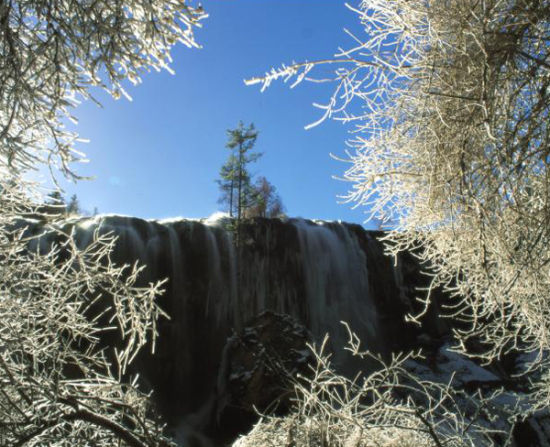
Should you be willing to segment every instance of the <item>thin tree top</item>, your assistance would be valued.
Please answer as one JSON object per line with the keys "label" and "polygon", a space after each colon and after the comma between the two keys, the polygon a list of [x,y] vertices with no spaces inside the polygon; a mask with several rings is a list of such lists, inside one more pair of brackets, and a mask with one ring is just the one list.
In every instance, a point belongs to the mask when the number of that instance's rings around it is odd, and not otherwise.
{"label": "thin tree top", "polygon": [[[228,140],[226,144],[226,148],[232,149],[239,146],[239,150],[245,152],[251,149],[254,145],[257,139],[259,132],[255,128],[254,124],[252,123],[246,127],[244,125],[242,121],[240,121],[237,128],[227,130]],[[260,156],[259,153],[256,158]]]}

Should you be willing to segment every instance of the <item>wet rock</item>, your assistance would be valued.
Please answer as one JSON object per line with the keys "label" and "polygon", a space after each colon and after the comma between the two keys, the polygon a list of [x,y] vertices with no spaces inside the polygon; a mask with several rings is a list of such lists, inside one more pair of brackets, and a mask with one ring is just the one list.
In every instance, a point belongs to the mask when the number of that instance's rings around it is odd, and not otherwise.
{"label": "wet rock", "polygon": [[313,361],[313,356],[307,345],[311,340],[311,335],[307,329],[290,316],[267,311],[261,314],[248,323],[241,332],[230,337],[225,346],[218,384],[219,388],[219,397],[215,425],[216,439],[232,439],[238,434],[248,431],[258,418],[258,414],[285,414],[290,408],[294,394],[294,385],[299,376],[307,376],[310,371],[309,366]]}
{"label": "wet rock", "polygon": [[547,414],[541,414],[539,415],[534,415],[527,419],[516,423],[513,432],[513,438],[517,447],[545,447],[550,446],[550,416]]}

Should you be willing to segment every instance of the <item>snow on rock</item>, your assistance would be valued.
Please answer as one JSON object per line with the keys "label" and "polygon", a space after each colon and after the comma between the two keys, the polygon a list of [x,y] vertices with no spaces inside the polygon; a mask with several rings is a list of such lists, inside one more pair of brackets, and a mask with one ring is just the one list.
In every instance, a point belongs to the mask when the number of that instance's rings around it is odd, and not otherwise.
{"label": "snow on rock", "polygon": [[313,364],[313,356],[306,343],[311,342],[312,336],[304,326],[290,316],[267,311],[247,323],[244,329],[230,337],[224,349],[218,381],[217,429],[211,430],[217,433],[217,437],[227,441],[242,433],[248,431],[256,419],[258,412],[284,413],[289,410],[291,398],[294,394],[294,383],[299,375],[306,376],[310,372],[308,365]]}

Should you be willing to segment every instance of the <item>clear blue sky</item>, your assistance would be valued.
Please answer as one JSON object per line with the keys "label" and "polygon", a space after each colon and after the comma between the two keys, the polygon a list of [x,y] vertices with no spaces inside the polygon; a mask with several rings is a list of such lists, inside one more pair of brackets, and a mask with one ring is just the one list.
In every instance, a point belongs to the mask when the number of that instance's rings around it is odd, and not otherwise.
{"label": "clear blue sky", "polygon": [[210,15],[196,35],[203,48],[190,50],[179,45],[173,53],[175,77],[166,72],[147,75],[140,86],[128,89],[134,101],[116,100],[102,95],[103,109],[86,102],[76,112],[79,134],[92,142],[81,146],[91,160],[88,165],[79,167],[78,173],[96,176],[95,181],[64,185],[67,197],[76,192],[83,208],[90,211],[97,207],[100,213],[119,213],[148,218],[207,216],[218,210],[218,189],[215,183],[220,167],[227,157],[225,130],[236,126],[240,119],[246,124],[254,122],[260,132],[256,148],[265,154],[251,171],[266,176],[277,188],[290,216],[363,222],[366,216],[361,208],[351,210],[349,205],[338,205],[336,196],[345,192],[350,185],[331,178],[344,172],[345,164],[331,159],[329,153],[343,156],[348,128],[337,122],[327,122],[311,130],[304,130],[304,126],[318,119],[321,111],[312,107],[312,102],[324,102],[330,93],[329,86],[304,83],[292,90],[283,83],[274,84],[262,94],[257,86],[246,87],[242,80],[284,63],[332,56],[340,45],[351,44],[342,28],[358,29],[357,17],[339,0],[203,0],[203,6]]}

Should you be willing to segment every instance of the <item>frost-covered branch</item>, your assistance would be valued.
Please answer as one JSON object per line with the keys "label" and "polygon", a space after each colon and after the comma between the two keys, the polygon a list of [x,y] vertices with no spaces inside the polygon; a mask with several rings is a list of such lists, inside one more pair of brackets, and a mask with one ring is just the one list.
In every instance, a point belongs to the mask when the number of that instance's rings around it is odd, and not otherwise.
{"label": "frost-covered branch", "polygon": [[5,445],[44,445],[61,446],[80,445],[85,442],[100,446],[112,446],[120,439],[133,446],[155,446],[167,441],[162,434],[162,426],[155,419],[146,394],[140,392],[136,382],[121,382],[126,367],[138,351],[148,343],[150,349],[156,335],[156,321],[163,314],[155,301],[162,284],[152,284],[148,287],[136,287],[139,269],[113,265],[108,258],[114,242],[111,236],[97,233],[86,247],[77,247],[74,236],[60,228],[40,225],[40,234],[33,236],[31,230],[36,222],[21,219],[20,209],[25,200],[18,191],[19,187],[3,186],[0,196],[0,204],[4,212],[0,216],[0,272],[0,408],[0,438]]}
{"label": "frost-covered branch", "polygon": [[360,351],[358,338],[350,332],[351,337],[347,349],[364,361],[371,373],[357,376],[353,379],[337,374],[330,362],[330,356],[325,352],[326,338],[319,349],[313,349],[316,361],[310,378],[298,380],[296,388],[297,394],[295,411],[285,418],[265,417],[250,434],[240,439],[235,445],[241,447],[257,445],[278,446],[289,445],[310,446],[345,446],[410,447],[414,446],[437,447],[447,446],[462,447],[473,447],[498,445],[499,436],[504,437],[509,426],[503,420],[500,428],[495,428],[491,419],[496,416],[505,418],[509,415],[493,401],[495,394],[484,395],[480,392],[470,395],[455,387],[452,375],[447,383],[419,378],[412,372],[409,363],[420,354],[396,354],[387,362],[372,353]]}
{"label": "frost-covered branch", "polygon": [[135,85],[140,83],[142,74],[151,70],[169,69],[170,52],[174,44],[179,42],[189,47],[197,47],[192,31],[206,15],[200,7],[192,7],[187,0],[142,0],[97,2],[38,0],[26,1],[8,0],[0,3],[0,52],[2,59],[0,66],[0,167],[19,170],[34,169],[39,163],[48,163],[53,169],[58,168],[68,175],[75,175],[69,163],[84,158],[73,146],[78,140],[77,134],[66,129],[67,120],[76,121],[72,111],[80,101],[93,98],[92,86],[104,89],[114,97],[129,96],[125,89],[126,80]]}
{"label": "frost-covered branch", "polygon": [[[162,435],[162,426],[153,418],[147,395],[140,392],[136,382],[120,382],[128,363],[143,346],[153,344],[156,334],[156,321],[162,314],[155,299],[160,292],[160,284],[152,284],[148,287],[136,287],[138,268],[116,267],[108,259],[114,242],[112,236],[96,233],[87,247],[77,247],[72,234],[54,226],[50,228],[40,225],[40,234],[33,237],[29,226],[36,226],[36,222],[21,219],[19,209],[25,201],[17,192],[5,185],[0,196],[0,204],[4,212],[0,216],[0,272],[0,384],[0,439],[7,445],[46,445],[59,446],[80,445],[85,442],[100,446],[113,446],[119,438],[132,446],[155,446],[167,441]],[[6,211],[12,208],[18,211],[14,215]]]}
{"label": "frost-covered branch", "polygon": [[[79,137],[65,127],[68,121],[76,121],[72,113],[81,100],[92,99],[97,89],[103,89],[116,98],[127,94],[124,89],[128,83],[139,84],[143,74],[151,70],[169,69],[171,48],[178,42],[196,48],[193,32],[206,15],[200,6],[195,7],[185,0],[76,1],[72,0],[8,0],[0,2],[0,368],[0,446],[75,446],[79,445],[152,447],[170,444],[146,394],[140,391],[137,381],[128,377],[127,368],[141,348],[155,346],[157,319],[164,315],[155,300],[162,290],[162,282],[138,287],[138,279],[142,266],[115,266],[109,257],[115,241],[112,236],[96,232],[85,246],[78,244],[73,230],[48,224],[55,205],[43,216],[36,204],[41,201],[37,186],[23,180],[27,171],[45,166],[70,178],[79,178],[71,164],[85,157],[74,148]],[[33,235],[31,229],[37,227],[41,234]]]}
{"label": "frost-covered branch", "polygon": [[[366,206],[369,213],[393,223],[393,231],[386,237],[391,253],[412,249],[433,275],[432,287],[441,286],[455,298],[446,313],[464,323],[458,335],[464,352],[473,337],[484,350],[474,353],[489,363],[517,350],[539,353],[532,367],[547,370],[544,364],[550,344],[550,201],[550,131],[549,124],[550,100],[550,5],[549,1],[499,0],[450,2],[441,0],[368,0],[354,9],[364,32],[352,35],[350,48],[339,52],[340,65],[331,62],[334,93],[324,106],[323,117],[354,123],[347,156],[351,164],[342,178],[352,183],[345,201]],[[306,71],[298,64],[268,73],[262,80],[265,86],[285,73],[291,80]],[[547,377],[538,375],[538,401],[542,406],[550,402],[550,387]],[[307,62],[307,77],[314,77],[315,63]]]}

